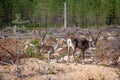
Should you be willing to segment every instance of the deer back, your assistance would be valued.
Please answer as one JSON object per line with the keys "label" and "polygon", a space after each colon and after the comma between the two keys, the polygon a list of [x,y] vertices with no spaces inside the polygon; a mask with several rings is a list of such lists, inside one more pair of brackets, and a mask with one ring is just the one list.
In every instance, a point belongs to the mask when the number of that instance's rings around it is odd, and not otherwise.
{"label": "deer back", "polygon": [[89,41],[87,40],[85,39],[87,38],[81,39],[74,38],[73,40],[72,38],[72,42],[75,48],[79,48],[80,49],[85,50],[89,48]]}
{"label": "deer back", "polygon": [[53,53],[54,52],[54,48],[52,46],[48,46],[42,45],[40,48],[40,52],[45,53]]}

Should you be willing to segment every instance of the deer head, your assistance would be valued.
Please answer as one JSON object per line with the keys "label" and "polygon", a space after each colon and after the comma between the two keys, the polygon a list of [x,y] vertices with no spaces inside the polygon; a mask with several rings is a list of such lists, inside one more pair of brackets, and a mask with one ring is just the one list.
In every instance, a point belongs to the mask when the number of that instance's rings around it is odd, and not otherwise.
{"label": "deer head", "polygon": [[46,36],[45,32],[47,31],[36,30],[36,32],[38,36],[38,37],[40,40],[41,45],[44,45],[44,40]]}

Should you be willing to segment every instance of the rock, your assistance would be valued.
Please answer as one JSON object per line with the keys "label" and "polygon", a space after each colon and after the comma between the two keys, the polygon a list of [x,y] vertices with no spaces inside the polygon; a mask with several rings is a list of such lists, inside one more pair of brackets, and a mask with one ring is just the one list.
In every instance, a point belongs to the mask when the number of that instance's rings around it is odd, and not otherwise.
{"label": "rock", "polygon": [[[63,57],[59,60],[59,62],[63,62],[66,61],[64,62],[68,61],[68,55],[67,55]],[[73,57],[74,56],[69,56],[69,62],[72,62],[74,60]]]}

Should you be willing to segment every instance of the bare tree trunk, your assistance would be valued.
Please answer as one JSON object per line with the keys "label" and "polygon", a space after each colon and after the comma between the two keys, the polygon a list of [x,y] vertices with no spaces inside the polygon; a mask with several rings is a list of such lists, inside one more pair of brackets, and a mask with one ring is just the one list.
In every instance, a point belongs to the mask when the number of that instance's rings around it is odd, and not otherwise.
{"label": "bare tree trunk", "polygon": [[66,10],[66,2],[64,2],[64,26],[66,29],[67,25],[67,21]]}

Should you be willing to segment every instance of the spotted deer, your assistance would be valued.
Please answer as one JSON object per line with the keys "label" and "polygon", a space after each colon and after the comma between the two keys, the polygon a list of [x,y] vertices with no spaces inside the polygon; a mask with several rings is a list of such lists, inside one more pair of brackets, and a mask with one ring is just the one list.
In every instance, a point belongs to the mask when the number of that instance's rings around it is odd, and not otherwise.
{"label": "spotted deer", "polygon": [[93,47],[95,46],[98,40],[98,38],[101,32],[101,29],[98,33],[96,38],[95,39],[91,33],[91,31],[89,31],[89,32],[91,36],[91,40],[88,40],[85,38],[80,39],[75,37],[71,37],[67,39],[68,53],[68,57],[67,64],[69,64],[69,61],[70,49],[71,48],[73,52],[72,53],[74,60],[74,61],[77,65],[77,63],[75,59],[75,53],[77,48],[80,49],[81,49],[82,55],[82,64],[84,64],[85,55],[84,57],[85,53],[85,52],[88,48]]}

